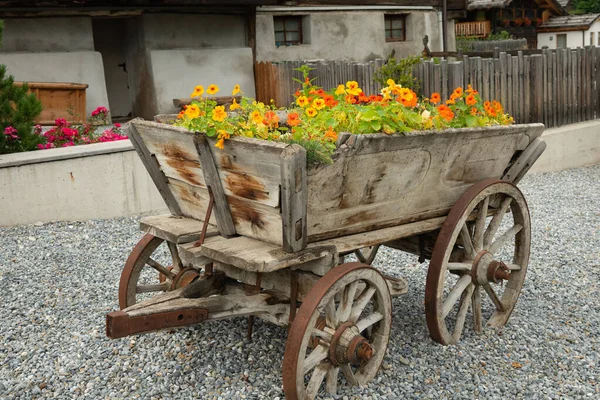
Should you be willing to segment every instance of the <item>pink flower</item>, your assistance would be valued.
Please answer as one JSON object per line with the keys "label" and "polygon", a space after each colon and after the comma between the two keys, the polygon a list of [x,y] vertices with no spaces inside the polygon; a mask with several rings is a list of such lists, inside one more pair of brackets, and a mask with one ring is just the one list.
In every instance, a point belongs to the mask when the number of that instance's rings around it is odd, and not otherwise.
{"label": "pink flower", "polygon": [[114,127],[119,128],[121,127],[121,124],[120,123],[116,123],[115,122]]}
{"label": "pink flower", "polygon": [[20,137],[16,134],[18,133],[17,129],[12,126],[9,126],[4,129],[4,135],[8,136],[9,139],[20,139]]}
{"label": "pink flower", "polygon": [[34,129],[34,133],[38,135],[40,135],[42,131],[42,126],[38,124],[39,125],[35,125]]}
{"label": "pink flower", "polygon": [[98,106],[93,112],[92,110],[91,116],[93,117],[97,116],[101,114],[105,114],[102,116],[105,116],[108,112],[108,111],[105,107],[101,106]]}
{"label": "pink flower", "polygon": [[55,125],[59,126],[60,127],[64,126],[68,126],[68,122],[63,118],[59,118],[55,120]]}

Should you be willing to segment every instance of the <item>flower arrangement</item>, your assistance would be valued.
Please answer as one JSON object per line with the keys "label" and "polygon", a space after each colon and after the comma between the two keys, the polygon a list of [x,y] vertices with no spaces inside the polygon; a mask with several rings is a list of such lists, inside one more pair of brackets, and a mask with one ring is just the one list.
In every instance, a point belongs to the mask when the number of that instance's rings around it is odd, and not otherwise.
{"label": "flower arrangement", "polygon": [[[230,136],[241,136],[299,144],[306,148],[309,163],[332,163],[331,156],[335,150],[338,133],[343,131],[358,134],[381,133],[390,134],[425,130],[511,124],[514,120],[505,113],[499,101],[483,101],[478,92],[469,85],[467,89],[456,88],[448,99],[443,102],[439,93],[433,93],[430,97],[420,100],[415,92],[398,84],[390,78],[380,94],[367,96],[355,81],[349,81],[329,91],[313,84],[314,79],[309,78],[310,67],[304,66],[299,69],[303,74],[303,80],[297,80],[302,86],[296,91],[294,104],[286,110],[279,110],[275,107],[243,97],[239,104],[234,100],[227,113],[224,106],[217,105],[215,101],[201,96],[204,91],[203,86],[197,86],[191,97],[198,97],[178,115],[177,125],[192,131],[205,132],[207,136],[217,138],[215,146],[222,149]],[[232,91],[233,96],[241,91],[237,84]]]}
{"label": "flower arrangement", "polygon": [[520,17],[516,18],[513,22],[514,26],[519,26],[523,25],[523,21],[524,22],[522,18]]}
{"label": "flower arrangement", "polygon": [[523,20],[523,26],[531,26],[532,24],[532,20],[527,17],[526,16]]}
{"label": "flower arrangement", "polygon": [[103,106],[99,106],[93,111],[92,112],[89,119],[88,119],[90,123],[97,125],[102,124],[108,124],[108,110],[107,108]]}

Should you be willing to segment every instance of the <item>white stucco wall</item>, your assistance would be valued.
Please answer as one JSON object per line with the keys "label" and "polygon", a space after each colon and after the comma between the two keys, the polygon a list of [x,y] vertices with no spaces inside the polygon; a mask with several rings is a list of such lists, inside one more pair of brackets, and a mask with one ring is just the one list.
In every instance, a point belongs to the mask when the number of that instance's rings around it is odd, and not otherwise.
{"label": "white stucco wall", "polygon": [[102,58],[99,53],[91,51],[81,52],[49,53],[6,53],[0,54],[0,63],[7,65],[8,73],[14,76],[16,81],[37,82],[65,82],[84,83],[89,85],[86,91],[86,108],[88,116],[97,106],[108,106],[108,100]]}
{"label": "white stucco wall", "polygon": [[[387,57],[394,48],[397,57],[421,54],[423,47],[423,36],[429,35],[429,48],[433,51],[442,51],[442,44],[440,38],[440,27],[437,11],[409,11],[357,10],[353,11],[264,12],[257,13],[256,25],[257,61],[268,61],[331,59],[365,61]],[[275,47],[273,15],[306,15],[302,23],[310,25],[302,28],[309,36],[307,44]],[[407,15],[406,42],[385,42],[384,14],[398,13]],[[449,23],[449,44],[454,43],[453,25]]]}
{"label": "white stucco wall", "polygon": [[567,38],[567,48],[573,48],[582,47],[591,45],[590,40],[591,33],[594,32],[594,46],[599,46],[600,42],[598,38],[600,35],[600,20],[592,24],[588,30],[582,31],[558,32],[550,32],[538,33],[538,50],[546,46],[551,49],[557,48],[557,35],[561,34],[565,34]]}
{"label": "white stucco wall", "polygon": [[56,18],[4,18],[5,26],[3,34],[3,41],[0,52],[67,52],[94,51],[94,43],[92,33],[91,17],[60,17]]}
{"label": "white stucco wall", "polygon": [[235,84],[239,84],[246,96],[255,97],[255,92],[252,53],[251,48],[219,48],[217,49],[195,49],[155,50],[149,51],[152,84],[155,90],[157,110],[155,114],[175,113],[179,111],[173,105],[173,98],[188,98],[194,87],[200,84],[206,88],[209,84],[217,84],[221,90],[216,96],[229,96]]}

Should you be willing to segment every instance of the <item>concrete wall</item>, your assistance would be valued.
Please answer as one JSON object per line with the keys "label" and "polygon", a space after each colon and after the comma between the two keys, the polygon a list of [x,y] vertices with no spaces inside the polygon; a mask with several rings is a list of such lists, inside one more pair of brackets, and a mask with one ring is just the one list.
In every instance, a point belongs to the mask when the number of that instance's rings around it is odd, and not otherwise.
{"label": "concrete wall", "polygon": [[[569,32],[554,32],[538,33],[538,50],[546,46],[551,49],[556,49],[558,41],[557,39],[557,35],[562,34],[566,34],[567,44],[567,48],[575,48],[583,46],[583,39],[584,31],[573,31]],[[588,33],[586,45],[589,43],[589,35]]]}
{"label": "concrete wall", "polygon": [[[585,33],[585,46],[600,46],[600,38],[599,40],[600,32],[600,20],[596,21],[596,23],[595,21]],[[593,42],[591,39],[592,32],[593,34]]]}
{"label": "concrete wall", "polygon": [[558,171],[573,168],[588,166],[600,163],[600,120],[596,120],[573,124],[546,130],[543,134],[541,138],[546,142],[547,146],[545,151],[533,166],[530,172],[545,172]]}
{"label": "concrete wall", "polygon": [[152,50],[228,47],[245,47],[247,43],[245,15],[192,14],[143,14],[144,43],[146,48]]}
{"label": "concrete wall", "polygon": [[66,82],[85,83],[89,85],[86,94],[87,103],[86,107],[88,115],[98,106],[108,106],[108,100],[103,67],[102,58],[99,53],[90,51],[82,52],[48,53],[6,53],[0,54],[0,63],[7,65],[9,74],[13,75],[17,81],[48,82]]}
{"label": "concrete wall", "polygon": [[250,97],[255,97],[255,91],[251,48],[220,48],[216,49],[153,50],[149,52],[149,63],[151,67],[151,77],[155,93],[157,106],[155,114],[175,113],[179,111],[173,106],[172,99],[177,98],[188,98],[195,85],[201,84],[206,87],[210,84],[217,84],[220,88],[219,96],[229,96],[235,84],[240,84],[243,92]]}
{"label": "concrete wall", "polygon": [[94,51],[91,18],[87,17],[64,17],[60,18],[4,18],[5,23],[3,43],[0,52],[69,52]]}
{"label": "concrete wall", "polygon": [[[441,51],[440,27],[437,11],[383,11],[359,10],[357,11],[322,11],[274,13],[270,12],[258,12],[256,23],[257,61],[268,61],[331,59],[366,61],[387,57],[394,48],[397,57],[421,54],[423,47],[423,36],[429,35],[429,48],[433,51]],[[308,37],[307,44],[275,47],[273,15],[304,15],[303,28]],[[406,42],[385,42],[384,15],[387,13],[399,13],[407,15],[406,24]],[[451,34],[447,43],[454,45],[454,24],[450,23],[448,29]]]}
{"label": "concrete wall", "polygon": [[129,141],[123,141],[0,156],[0,226],[29,224],[39,222],[64,221],[111,218],[153,211],[168,212],[162,199]]}

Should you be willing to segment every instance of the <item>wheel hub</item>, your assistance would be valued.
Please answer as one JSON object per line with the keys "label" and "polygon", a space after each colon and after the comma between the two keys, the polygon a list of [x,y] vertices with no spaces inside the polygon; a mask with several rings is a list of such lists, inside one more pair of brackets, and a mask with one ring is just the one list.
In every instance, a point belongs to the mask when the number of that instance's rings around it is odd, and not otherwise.
{"label": "wheel hub", "polygon": [[184,267],[176,274],[172,281],[171,286],[171,291],[188,285],[200,275],[197,270],[191,267]]}
{"label": "wheel hub", "polygon": [[494,259],[492,254],[485,250],[483,250],[477,255],[473,261],[471,271],[472,282],[477,285],[483,285],[491,282],[494,283],[499,283],[503,280],[508,280],[511,274],[510,270],[505,263]]}
{"label": "wheel hub", "polygon": [[367,339],[362,336],[356,326],[353,322],[348,321],[340,325],[332,336],[329,349],[329,358],[332,364],[339,366],[345,364],[350,363],[354,365],[362,365],[368,362],[374,356],[374,349]]}

